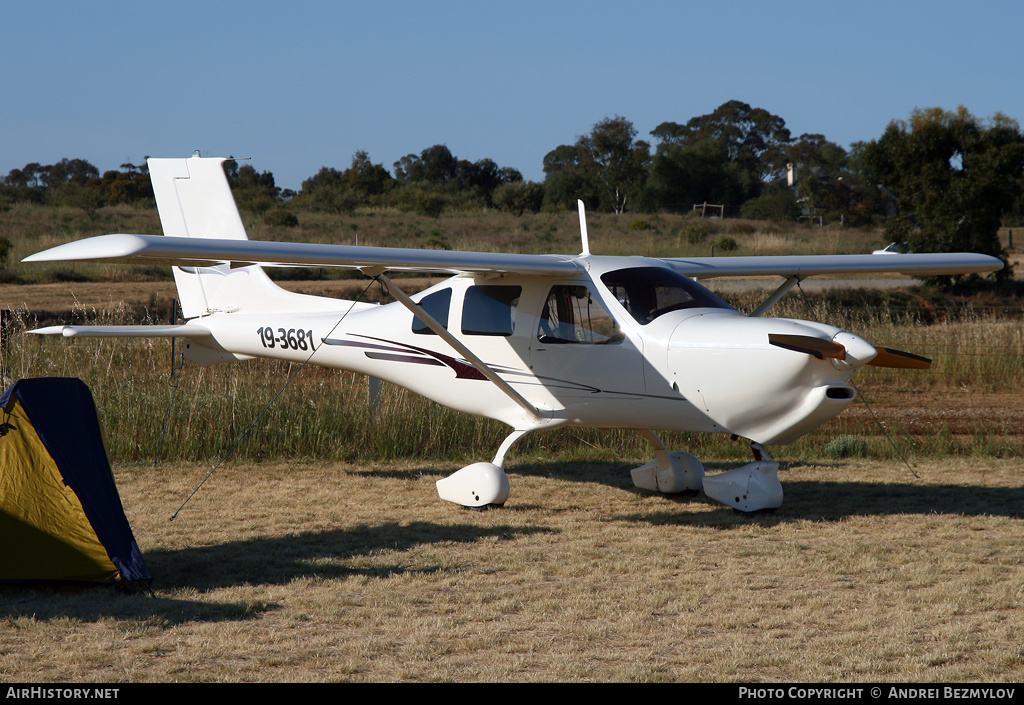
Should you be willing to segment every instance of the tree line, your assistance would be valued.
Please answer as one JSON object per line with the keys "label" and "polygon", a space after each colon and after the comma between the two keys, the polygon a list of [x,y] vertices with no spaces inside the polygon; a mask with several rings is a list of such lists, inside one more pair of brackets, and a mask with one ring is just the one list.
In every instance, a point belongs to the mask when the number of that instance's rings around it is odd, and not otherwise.
{"label": "tree line", "polygon": [[[298,192],[277,188],[273,174],[230,160],[225,168],[239,207],[284,224],[295,221],[294,211],[309,210],[346,214],[364,207],[392,207],[437,216],[445,211],[493,208],[518,214],[572,208],[579,197],[591,210],[609,212],[687,212],[701,204],[718,204],[723,215],[782,220],[809,219],[853,225],[883,224],[888,237],[920,252],[965,249],[1005,257],[997,238],[1000,223],[1024,221],[1024,137],[1017,122],[999,114],[979,120],[962,107],[952,112],[937,108],[915,110],[908,120],[893,120],[880,138],[843,148],[819,134],[792,135],[782,118],[734,99],[685,123],[663,122],[650,133],[654,143],[641,139],[632,123],[621,115],[602,119],[572,144],[559,145],[543,156],[544,181],[526,181],[518,170],[484,159],[474,162],[454,156],[445,144],[434,145],[396,161],[390,171],[363,151],[356,152],[345,170],[326,166],[303,182]],[[151,203],[153,196],[145,163],[101,173],[84,159],[64,159],[54,165],[29,164],[0,178],[0,203],[31,202],[81,207],[90,212],[103,205]]]}

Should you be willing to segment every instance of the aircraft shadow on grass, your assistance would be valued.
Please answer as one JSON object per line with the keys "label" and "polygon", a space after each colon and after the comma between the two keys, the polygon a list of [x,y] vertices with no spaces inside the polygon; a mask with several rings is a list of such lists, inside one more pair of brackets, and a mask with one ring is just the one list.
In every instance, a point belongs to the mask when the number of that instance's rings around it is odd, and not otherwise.
{"label": "aircraft shadow on grass", "polygon": [[[49,585],[40,583],[0,586],[0,598],[4,605],[0,618],[15,623],[22,618],[30,618],[33,622],[44,623],[54,620],[76,620],[89,623],[104,620],[122,620],[142,623],[142,626],[166,627],[193,622],[223,622],[244,621],[258,618],[261,614],[279,609],[278,603],[251,600],[224,602],[214,602],[162,597],[158,588],[154,599],[143,592],[128,594],[115,589],[97,586]],[[3,625],[3,632],[12,627]]]}
{"label": "aircraft shadow on grass", "polygon": [[[886,483],[874,482],[787,479],[786,490],[787,505],[770,513],[739,513],[697,494],[659,495],[635,488],[629,480],[630,465],[613,461],[573,461],[557,463],[516,465],[510,471],[518,475],[552,477],[573,481],[603,484],[636,494],[646,494],[672,505],[672,509],[660,513],[636,515],[622,519],[650,523],[718,526],[724,528],[746,524],[751,521],[768,524],[811,519],[834,521],[848,517],[905,514],[940,514],[1024,518],[1024,487],[989,487],[973,485],[930,485],[915,481]],[[687,506],[710,505],[719,511],[694,513],[685,511]],[[707,470],[712,473],[730,467],[730,463],[707,463]],[[841,462],[817,465],[849,474]],[[910,473],[904,467],[894,462],[893,473]],[[782,463],[782,473],[786,474],[787,464]]]}
{"label": "aircraft shadow on grass", "polygon": [[[904,514],[944,514],[974,516],[1002,516],[1010,518],[1024,518],[1024,487],[988,487],[972,485],[929,485],[915,481],[897,483],[788,479],[785,492],[790,504],[771,513],[739,513],[695,493],[670,495],[651,493],[634,487],[630,479],[631,464],[615,461],[574,461],[514,464],[510,469],[512,475],[554,478],[576,482],[600,484],[621,489],[632,494],[646,495],[673,506],[671,510],[658,514],[635,515],[632,519],[641,522],[719,526],[725,528],[755,520],[768,524],[799,520],[840,520],[847,517]],[[369,477],[392,478],[408,478],[409,470],[365,470],[358,473]],[[526,510],[542,507],[534,504],[522,504],[513,493],[507,508]],[[838,473],[850,473],[840,461],[815,464],[816,468],[832,468]],[[720,511],[695,513],[685,511],[688,505],[709,505]],[[443,469],[421,469],[415,471],[418,475],[444,477],[447,471]],[[705,464],[710,474],[732,467],[729,462]],[[808,467],[810,463],[781,463],[783,475],[791,466]],[[910,473],[904,466],[893,461],[893,474]]]}
{"label": "aircraft shadow on grass", "polygon": [[147,552],[146,559],[157,579],[157,587],[165,589],[190,588],[200,591],[247,584],[286,584],[303,577],[332,579],[363,575],[384,578],[400,574],[444,572],[451,569],[450,565],[410,567],[399,560],[389,563],[374,560],[355,566],[350,561],[388,551],[404,552],[419,546],[438,542],[468,544],[487,537],[510,539],[523,535],[550,532],[549,528],[539,527],[445,525],[429,522],[385,523],[364,525],[276,537],[264,537],[228,542],[211,546]]}
{"label": "aircraft shadow on grass", "polygon": [[91,621],[110,618],[146,621],[166,625],[193,622],[245,621],[281,607],[277,603],[251,599],[224,603],[164,597],[168,590],[190,589],[202,593],[217,589],[249,585],[286,584],[301,578],[337,579],[361,574],[383,578],[395,575],[415,573],[427,574],[453,570],[452,564],[410,567],[397,559],[387,563],[376,558],[358,566],[362,557],[377,556],[383,551],[407,551],[421,545],[438,542],[468,544],[489,536],[509,540],[525,535],[552,531],[542,527],[443,525],[429,522],[385,523],[227,542],[217,545],[145,552],[145,559],[154,577],[154,600],[143,593],[133,595],[111,594],[95,587],[52,586],[25,584],[0,587],[0,595],[5,607],[0,614],[10,619],[30,615],[39,622],[63,617]]}

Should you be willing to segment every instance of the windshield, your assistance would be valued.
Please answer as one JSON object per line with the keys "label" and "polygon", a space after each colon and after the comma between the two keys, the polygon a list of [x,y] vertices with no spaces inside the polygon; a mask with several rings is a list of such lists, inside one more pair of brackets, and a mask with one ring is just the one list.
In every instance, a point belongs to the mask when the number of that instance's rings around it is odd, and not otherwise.
{"label": "windshield", "polygon": [[659,267],[640,267],[613,271],[602,275],[601,280],[620,304],[641,324],[646,325],[660,316],[671,311],[692,308],[733,308],[716,295],[687,277],[671,269]]}

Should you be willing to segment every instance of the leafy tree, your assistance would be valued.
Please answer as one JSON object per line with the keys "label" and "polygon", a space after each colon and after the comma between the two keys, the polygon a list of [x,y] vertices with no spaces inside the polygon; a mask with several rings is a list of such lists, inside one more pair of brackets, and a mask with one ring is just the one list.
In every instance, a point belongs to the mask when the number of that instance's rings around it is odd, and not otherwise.
{"label": "leafy tree", "polygon": [[104,204],[133,203],[153,196],[147,167],[128,164],[120,165],[127,172],[109,171],[100,176],[98,170],[86,160],[65,158],[54,164],[45,166],[38,163],[30,163],[22,169],[14,169],[5,177],[0,179],[0,194],[6,200],[18,202],[48,203],[82,208],[91,214]]}
{"label": "leafy tree", "polygon": [[619,116],[601,121],[595,125],[590,135],[581,139],[581,145],[596,167],[595,174],[601,188],[602,204],[610,205],[614,213],[621,213],[625,210],[628,199],[643,186],[650,160],[650,146],[647,142],[635,140],[637,133],[631,122]]}
{"label": "leafy tree", "polygon": [[413,210],[430,217],[438,218],[449,206],[452,198],[440,187],[427,183],[415,184],[405,186],[398,190],[396,205],[403,210]]}
{"label": "leafy tree", "polygon": [[716,140],[706,139],[689,145],[673,143],[662,143],[658,147],[652,161],[648,187],[656,205],[673,211],[684,212],[691,210],[693,204],[706,203],[723,204],[737,206],[756,194],[760,186],[751,174],[735,163],[728,161],[724,144]]}
{"label": "leafy tree", "polygon": [[377,196],[383,194],[393,187],[395,180],[382,164],[373,164],[367,152],[360,150],[353,155],[351,166],[342,174],[342,178],[350,188],[366,197]]}
{"label": "leafy tree", "polygon": [[54,164],[39,168],[37,172],[45,190],[46,202],[54,205],[74,207],[81,207],[91,215],[102,203],[102,196],[97,189],[86,187],[89,182],[99,179],[99,173],[95,166],[84,160],[65,158]]}
{"label": "leafy tree", "polygon": [[276,185],[273,174],[269,171],[259,172],[249,164],[238,166],[234,160],[225,161],[225,170],[236,201],[240,209],[252,211],[262,215],[280,201],[280,190]]}
{"label": "leafy tree", "polygon": [[[988,120],[979,120],[962,107],[954,112],[935,108],[914,110],[909,121],[892,121],[879,139],[864,146],[861,157],[876,179],[898,198],[899,215],[886,224],[886,236],[897,241],[906,241],[911,250],[922,252],[946,252],[967,251],[993,255],[1006,261],[1007,256],[997,237],[1003,214],[1009,212],[1022,193],[1024,165],[1024,137],[1017,122],[999,114]],[[996,275],[1002,279],[1011,275],[1008,265]]]}
{"label": "leafy tree", "polygon": [[245,191],[248,190],[261,192],[267,195],[276,197],[280,191],[276,186],[274,177],[272,173],[268,171],[258,173],[255,168],[248,164],[244,164],[238,168],[236,177],[231,183],[232,188]]}
{"label": "leafy tree", "polygon": [[[492,205],[492,196],[496,188],[503,184],[522,180],[521,172],[509,167],[499,167],[493,160],[485,158],[475,162],[457,159],[445,145],[435,145],[422,151],[420,155],[410,154],[394,163],[396,181],[402,189],[414,186],[414,192],[400,199],[403,203],[416,203],[418,210],[433,214],[454,203],[470,204],[474,202],[487,206]],[[442,188],[440,193],[435,188]]]}
{"label": "leafy tree", "polygon": [[88,181],[99,177],[99,170],[87,161],[80,159],[70,159],[64,158],[59,162],[44,168],[45,172],[43,176],[44,185],[50,188],[65,184],[85,185]]}
{"label": "leafy tree", "polygon": [[858,151],[852,153],[829,141],[821,134],[803,134],[789,145],[786,151],[795,173],[796,186],[800,200],[808,210],[828,221],[840,221],[848,225],[866,225],[883,216],[885,211],[884,192],[864,176]]}
{"label": "leafy tree", "polygon": [[507,211],[519,216],[526,212],[536,213],[542,208],[544,193],[544,185],[534,182],[525,182],[520,180],[515,182],[505,183],[496,188],[493,195],[494,205],[500,209]]}
{"label": "leafy tree", "polygon": [[45,199],[45,190],[40,182],[39,171],[42,167],[37,162],[26,165],[23,169],[12,169],[8,175],[1,180],[0,191],[5,201],[14,202],[43,203]]}
{"label": "leafy tree", "polygon": [[380,198],[395,186],[395,181],[382,164],[373,164],[367,152],[361,150],[354,153],[349,169],[342,171],[324,166],[317,174],[303,181],[300,193],[294,199],[294,204],[299,207],[304,207],[319,211],[350,214],[360,207]]}
{"label": "leafy tree", "polygon": [[343,172],[334,168],[323,166],[315,175],[303,181],[301,187],[301,195],[307,195],[311,192],[319,190],[335,188],[346,184],[347,180]]}
{"label": "leafy tree", "polygon": [[766,190],[764,194],[756,198],[747,201],[742,205],[741,213],[744,218],[763,220],[795,220],[800,214],[800,209],[795,196],[790,189],[779,186],[775,186]]}
{"label": "leafy tree", "polygon": [[628,203],[643,190],[650,161],[650,144],[641,140],[636,140],[637,132],[631,122],[619,115],[599,121],[588,135],[580,136],[574,146],[562,145],[546,155],[544,160],[546,199],[550,202],[571,207],[577,198],[582,198],[592,206],[618,213],[625,212]]}
{"label": "leafy tree", "polygon": [[239,169],[239,165],[237,161],[233,159],[229,159],[222,164],[222,165],[229,183],[233,188],[238,176]]}
{"label": "leafy tree", "polygon": [[296,199],[296,203],[316,211],[340,214],[352,214],[364,203],[364,199],[359,193],[342,182],[333,188],[323,188],[307,192],[304,188],[301,199]]}
{"label": "leafy tree", "polygon": [[598,189],[592,178],[584,150],[577,145],[561,145],[544,156],[543,167],[546,176],[544,183],[545,192],[544,201],[550,208],[574,208],[577,199],[582,199],[589,209],[597,208],[599,203]]}
{"label": "leafy tree", "polygon": [[845,149],[829,141],[822,134],[803,134],[784,148],[788,164],[793,164],[795,170],[798,183],[807,179],[815,169],[822,169],[836,178],[846,171],[847,161],[847,153]]}
{"label": "leafy tree", "polygon": [[419,156],[412,154],[407,155],[394,163],[395,175],[396,180],[401,184],[413,182],[424,182],[434,184],[444,184],[456,178],[458,161],[452,154],[446,145],[435,145],[422,151]]}
{"label": "leafy tree", "polygon": [[721,105],[713,113],[692,118],[684,125],[672,122],[664,122],[651,132],[662,144],[677,144],[685,147],[706,140],[714,140],[724,147],[726,161],[738,165],[752,174],[759,181],[765,182],[784,175],[787,161],[786,147],[791,142],[791,135],[782,118],[760,108],[754,108],[743,102],[732,100]]}
{"label": "leafy tree", "polygon": [[132,204],[144,199],[154,197],[152,186],[148,172],[143,172],[133,165],[122,164],[121,168],[130,167],[127,171],[106,171],[95,186],[102,192],[103,199],[106,204]]}
{"label": "leafy tree", "polygon": [[470,192],[476,199],[481,200],[487,207],[493,205],[493,196],[496,189],[505,184],[522,181],[522,174],[516,169],[509,167],[500,167],[492,160],[487,157],[474,163],[464,160],[458,161],[456,167],[456,178],[460,190]]}

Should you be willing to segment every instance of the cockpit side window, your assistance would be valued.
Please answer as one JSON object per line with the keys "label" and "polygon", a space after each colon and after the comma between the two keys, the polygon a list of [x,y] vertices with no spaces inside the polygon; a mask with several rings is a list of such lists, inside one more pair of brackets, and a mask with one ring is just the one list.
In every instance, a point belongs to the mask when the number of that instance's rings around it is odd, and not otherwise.
{"label": "cockpit side window", "polygon": [[[422,298],[418,304],[447,330],[448,323],[452,291],[449,287]],[[414,316],[412,323],[412,333],[419,334],[434,335],[435,333],[419,318]]]}
{"label": "cockpit side window", "polygon": [[516,310],[522,290],[521,286],[486,285],[467,288],[463,305],[462,324],[462,333],[470,335],[509,336],[514,332],[516,317]]}
{"label": "cockpit side window", "polygon": [[551,288],[542,310],[538,330],[539,342],[561,344],[612,344],[619,343],[625,338],[615,320],[598,299],[584,285],[556,285]]}
{"label": "cockpit side window", "polygon": [[601,280],[615,298],[633,317],[639,323],[645,325],[667,312],[691,308],[733,308],[713,293],[685,276],[671,269],[656,267],[639,267],[613,271],[602,275]]}

